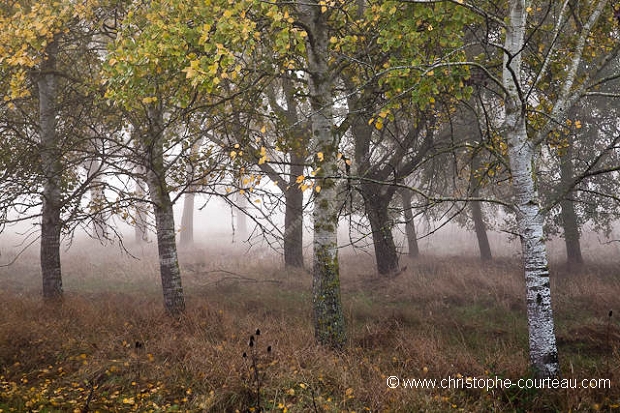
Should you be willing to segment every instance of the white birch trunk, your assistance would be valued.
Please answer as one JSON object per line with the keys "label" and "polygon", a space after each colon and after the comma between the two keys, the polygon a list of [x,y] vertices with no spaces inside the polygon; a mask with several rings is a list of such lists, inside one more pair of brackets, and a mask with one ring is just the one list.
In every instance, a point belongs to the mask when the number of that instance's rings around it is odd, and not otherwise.
{"label": "white birch trunk", "polygon": [[309,91],[312,113],[311,117],[312,131],[312,145],[317,153],[322,153],[322,160],[317,156],[316,186],[321,190],[315,192],[313,216],[314,220],[313,297],[315,336],[319,343],[335,348],[341,348],[345,343],[346,337],[340,290],[337,236],[338,217],[336,177],[338,173],[337,163],[338,141],[334,133],[333,100],[332,92],[333,80],[328,63],[329,53],[329,30],[328,23],[329,11],[324,11],[317,1],[300,2],[298,8],[300,17],[308,32],[306,45],[309,79]]}
{"label": "white birch trunk", "polygon": [[527,2],[523,0],[511,0],[505,42],[503,82],[507,92],[505,104],[505,118],[503,128],[508,147],[515,200],[515,207],[521,240],[525,275],[528,325],[529,331],[530,361],[536,377],[555,377],[559,375],[559,366],[552,309],[548,262],[543,229],[544,217],[541,210],[535,182],[535,148],[532,140],[528,139],[526,127],[526,104],[522,95],[521,70],[522,52],[524,47],[527,11]]}

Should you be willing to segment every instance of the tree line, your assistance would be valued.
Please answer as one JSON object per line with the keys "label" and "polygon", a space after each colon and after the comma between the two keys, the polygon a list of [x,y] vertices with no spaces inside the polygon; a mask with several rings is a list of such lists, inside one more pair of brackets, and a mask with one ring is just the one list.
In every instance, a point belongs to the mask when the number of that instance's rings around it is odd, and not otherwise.
{"label": "tree line", "polygon": [[[371,235],[379,275],[390,276],[401,271],[392,229],[404,221],[410,255],[417,255],[415,217],[423,214],[443,221],[454,220],[474,227],[483,260],[493,258],[486,233],[493,216],[507,216],[502,225],[521,239],[532,367],[540,378],[559,375],[545,238],[562,233],[570,265],[581,264],[580,231],[585,222],[608,232],[617,215],[618,129],[617,103],[619,34],[616,8],[610,1],[543,1],[413,0],[206,1],[108,0],[38,2],[27,0],[10,0],[0,5],[1,132],[0,165],[1,228],[36,217],[40,223],[40,258],[44,298],[52,300],[62,298],[61,239],[82,227],[98,239],[123,239],[111,216],[134,225],[143,238],[149,215],[154,217],[165,309],[174,316],[186,311],[172,207],[184,197],[186,205],[181,242],[191,242],[192,214],[195,193],[223,197],[242,213],[259,202],[264,219],[254,219],[259,229],[282,245],[286,266],[303,267],[303,220],[311,222],[313,231],[312,278],[313,320],[317,342],[338,349],[346,343],[346,329],[340,295],[337,230],[341,217],[348,216]],[[284,228],[270,221],[274,211],[284,211]]]}

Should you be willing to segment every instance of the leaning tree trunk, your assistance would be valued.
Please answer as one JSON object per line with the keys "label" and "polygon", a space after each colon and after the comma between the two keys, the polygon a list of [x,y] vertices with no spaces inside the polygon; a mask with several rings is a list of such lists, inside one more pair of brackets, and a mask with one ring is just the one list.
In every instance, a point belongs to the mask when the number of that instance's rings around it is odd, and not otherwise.
{"label": "leaning tree trunk", "polygon": [[542,378],[559,376],[559,365],[552,310],[549,271],[543,228],[544,218],[534,180],[535,147],[533,142],[527,137],[525,103],[521,99],[521,54],[524,49],[524,43],[527,13],[525,0],[509,0],[509,18],[507,22],[504,53],[503,83],[507,94],[504,107],[505,115],[503,128],[508,146],[508,152],[515,198],[515,208],[519,234],[521,239],[525,273],[527,314],[529,333],[530,359],[535,375]]}
{"label": "leaning tree trunk", "polygon": [[165,309],[172,316],[180,315],[185,309],[185,303],[177,252],[173,207],[165,179],[166,175],[162,141],[163,137],[162,116],[160,109],[154,109],[148,112],[151,118],[150,127],[143,139],[142,146],[145,150],[147,159],[146,178],[150,198],[154,206],[154,210],[162,287],[163,291]]}
{"label": "leaning tree trunk", "polygon": [[392,232],[393,224],[388,212],[390,197],[381,194],[382,189],[380,185],[367,184],[363,184],[361,189],[364,200],[366,214],[370,223],[378,273],[381,275],[391,275],[396,274],[399,270],[399,259]]}
{"label": "leaning tree trunk", "polygon": [[41,162],[44,179],[42,195],[40,261],[42,273],[43,296],[47,299],[54,299],[62,297],[63,292],[60,256],[60,241],[62,225],[61,217],[62,197],[61,193],[62,157],[56,132],[57,107],[56,103],[57,95],[55,67],[56,63],[57,45],[55,41],[48,45],[46,56],[41,64],[41,73],[38,80],[39,98],[40,134]]}
{"label": "leaning tree trunk", "polygon": [[308,32],[306,45],[309,79],[309,91],[311,107],[312,143],[315,150],[323,156],[316,156],[316,180],[313,216],[314,220],[313,297],[313,308],[315,336],[319,343],[335,348],[340,348],[345,344],[346,336],[340,289],[337,235],[338,222],[337,185],[335,177],[338,173],[337,158],[339,141],[334,131],[334,118],[332,89],[333,85],[333,75],[328,64],[329,54],[329,36],[328,23],[329,11],[323,12],[322,8],[316,0],[312,0],[308,2],[302,1],[297,3],[300,16]]}
{"label": "leaning tree trunk", "polygon": [[[474,230],[477,238],[481,260],[484,261],[492,261],[492,254],[487,234],[487,230],[482,209],[482,202],[478,201],[471,201],[470,207],[474,224]],[[473,198],[478,198],[480,194],[480,184],[474,173],[480,168],[480,161],[474,152],[471,164],[470,182],[473,187],[471,194]]]}
{"label": "leaning tree trunk", "polygon": [[[570,193],[560,202],[562,224],[564,232],[567,260],[567,267],[570,269],[583,264],[583,259],[581,251],[579,225],[574,203],[569,197]],[[569,138],[568,145],[566,149],[566,153],[561,157],[560,164],[562,188],[566,188],[572,183],[574,172],[572,160],[573,152],[572,150],[573,140]]]}
{"label": "leaning tree trunk", "polygon": [[[483,261],[492,261],[492,255],[490,245],[487,234],[487,232],[482,209],[482,202],[476,201],[470,202],[470,205],[474,226],[479,248],[480,256]],[[478,190],[477,189],[471,194],[475,197],[478,197]]]}
{"label": "leaning tree trunk", "polygon": [[405,221],[405,228],[408,245],[408,256],[411,258],[417,258],[419,255],[419,248],[417,240],[417,236],[415,226],[414,217],[412,211],[412,195],[410,191],[406,189],[400,191],[402,203],[403,212]]}

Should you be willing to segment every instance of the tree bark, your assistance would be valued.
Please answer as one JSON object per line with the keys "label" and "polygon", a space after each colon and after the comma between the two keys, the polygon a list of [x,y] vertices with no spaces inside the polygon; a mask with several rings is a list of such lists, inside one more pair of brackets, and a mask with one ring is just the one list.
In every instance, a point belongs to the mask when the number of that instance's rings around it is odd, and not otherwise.
{"label": "tree bark", "polygon": [[[137,201],[134,207],[135,220],[134,227],[134,233],[136,244],[143,244],[149,241],[148,232],[148,222],[145,202]],[[141,181],[143,175],[146,180],[144,169],[141,165],[136,168],[139,176],[136,179],[136,197],[141,200],[145,195],[145,190]]]}
{"label": "tree bark", "polygon": [[180,242],[180,246],[189,246],[193,245],[194,241],[194,217],[195,197],[194,193],[190,192],[185,194],[184,197],[183,209],[181,221]]}
{"label": "tree bark", "polygon": [[393,237],[392,230],[393,224],[388,211],[391,196],[382,195],[383,185],[361,184],[361,192],[364,199],[365,211],[370,223],[377,266],[378,273],[381,275],[391,275],[396,274],[399,270],[399,261],[395,243]]}
{"label": "tree bark", "polygon": [[[193,184],[194,178],[193,165],[188,165],[188,179],[190,183],[188,187],[188,191],[185,195],[181,222],[180,241],[181,246],[191,246],[194,242],[194,223],[195,201],[195,193],[197,186]],[[194,159],[198,157],[199,151],[203,141],[202,137],[196,141],[192,146],[190,152],[190,159]]]}
{"label": "tree bark", "polygon": [[535,376],[541,378],[559,376],[559,365],[552,309],[548,262],[543,229],[544,217],[539,202],[538,195],[534,180],[535,148],[532,140],[528,139],[526,125],[526,102],[522,101],[521,64],[524,47],[527,13],[525,0],[510,0],[504,49],[503,83],[507,93],[504,108],[504,135],[507,141],[513,188],[515,196],[515,208],[519,233],[521,240],[525,274],[530,353],[530,360]]}
{"label": "tree bark", "polygon": [[344,317],[341,300],[337,237],[338,220],[337,183],[334,177],[338,175],[337,157],[339,141],[334,129],[333,97],[332,92],[334,80],[328,63],[329,55],[329,36],[328,18],[331,12],[323,10],[316,0],[309,1],[300,1],[297,5],[300,17],[307,29],[308,34],[306,44],[309,79],[309,94],[312,112],[311,118],[313,147],[322,157],[317,156],[315,165],[316,180],[313,216],[314,220],[313,299],[315,337],[319,343],[335,348],[342,348],[346,341]]}
{"label": "tree bark", "polygon": [[[580,231],[577,214],[575,210],[574,202],[570,198],[570,193],[560,202],[562,225],[563,226],[567,260],[567,266],[569,269],[580,266],[583,262],[580,243]],[[561,156],[560,164],[562,188],[566,188],[571,184],[574,177],[574,170],[572,161],[573,153],[572,149],[573,143],[573,139],[569,140],[565,155]]]}
{"label": "tree bark", "polygon": [[149,127],[140,137],[142,138],[141,145],[145,152],[146,178],[150,198],[153,204],[155,218],[161,279],[163,292],[165,309],[171,316],[176,316],[185,311],[185,303],[177,252],[173,207],[166,181],[166,171],[164,159],[163,142],[164,129],[162,125],[163,119],[161,108],[151,108],[148,113],[150,118]]}
{"label": "tree bark", "polygon": [[400,191],[401,195],[402,205],[405,222],[405,226],[406,234],[408,245],[408,256],[411,258],[415,258],[419,257],[419,248],[417,240],[417,236],[415,226],[414,217],[412,211],[412,195],[410,191],[406,189]]}
{"label": "tree bark", "polygon": [[62,225],[61,214],[62,203],[61,184],[63,169],[61,152],[56,131],[57,103],[57,90],[55,68],[56,70],[56,57],[58,49],[57,43],[54,41],[48,45],[44,59],[40,66],[41,72],[38,82],[39,95],[40,139],[41,161],[44,178],[42,197],[42,207],[40,261],[42,273],[43,297],[47,299],[57,299],[63,296],[62,277],[60,255],[60,242]]}
{"label": "tree bark", "polygon": [[[482,261],[492,261],[492,255],[483,215],[482,207],[482,203],[478,201],[472,201],[470,204],[474,226],[479,248],[480,256]],[[478,195],[476,190],[473,195],[475,197]]]}
{"label": "tree bark", "polygon": [[566,199],[560,202],[562,223],[563,227],[567,259],[567,266],[569,269],[583,264],[583,260],[580,242],[580,234],[578,220],[573,201],[568,199]]}
{"label": "tree bark", "polygon": [[297,155],[293,151],[291,154],[291,163],[290,176],[288,188],[285,194],[285,200],[286,204],[285,211],[284,253],[285,263],[286,267],[304,268],[303,245],[303,193],[298,187],[296,180],[297,176],[303,175],[303,167],[304,159]]}
{"label": "tree bark", "polygon": [[106,239],[108,235],[106,215],[100,210],[101,206],[105,203],[105,199],[104,186],[101,178],[97,175],[101,166],[101,162],[96,159],[91,159],[88,168],[87,176],[90,183],[90,188],[92,211],[92,227],[94,236],[99,240]]}

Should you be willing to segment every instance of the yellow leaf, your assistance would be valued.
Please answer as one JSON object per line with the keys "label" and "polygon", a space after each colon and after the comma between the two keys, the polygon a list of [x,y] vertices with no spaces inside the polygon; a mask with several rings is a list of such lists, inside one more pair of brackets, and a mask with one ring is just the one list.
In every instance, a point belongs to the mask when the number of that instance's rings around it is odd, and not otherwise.
{"label": "yellow leaf", "polygon": [[296,178],[296,183],[301,183],[305,180],[305,176],[303,175],[301,175]]}
{"label": "yellow leaf", "polygon": [[133,405],[135,404],[135,400],[132,396],[131,398],[125,398],[122,400],[123,404]]}
{"label": "yellow leaf", "polygon": [[[318,194],[320,192],[322,188],[320,188],[322,187],[318,185],[316,187],[315,185],[315,190]],[[301,385],[300,386],[301,388]]]}
{"label": "yellow leaf", "polygon": [[324,158],[324,154],[322,152],[318,152],[317,155],[318,160],[321,162],[323,162]]}

